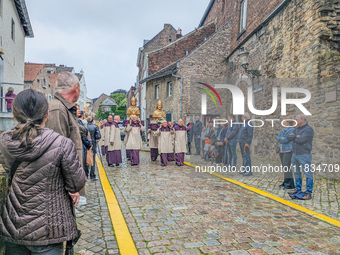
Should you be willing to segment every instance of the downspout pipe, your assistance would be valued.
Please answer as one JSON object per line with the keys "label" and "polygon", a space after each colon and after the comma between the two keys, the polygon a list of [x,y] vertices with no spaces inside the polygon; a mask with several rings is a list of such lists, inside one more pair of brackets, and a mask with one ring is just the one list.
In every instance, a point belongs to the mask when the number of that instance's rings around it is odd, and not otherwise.
{"label": "downspout pipe", "polygon": [[174,73],[172,73],[172,76],[180,79],[180,117],[182,120],[182,94],[183,82],[183,78],[180,76],[174,75]]}

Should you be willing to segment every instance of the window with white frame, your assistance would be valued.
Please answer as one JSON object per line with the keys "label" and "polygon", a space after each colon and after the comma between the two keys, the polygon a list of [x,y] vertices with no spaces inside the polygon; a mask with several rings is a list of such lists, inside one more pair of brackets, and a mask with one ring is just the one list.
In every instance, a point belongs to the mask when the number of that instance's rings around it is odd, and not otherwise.
{"label": "window with white frame", "polygon": [[172,82],[168,82],[167,85],[167,96],[170,97],[172,96]]}
{"label": "window with white frame", "polygon": [[247,0],[243,0],[241,4],[241,11],[240,28],[240,32],[244,32],[242,31],[246,30],[246,24],[247,8]]}
{"label": "window with white frame", "polygon": [[156,85],[155,88],[155,99],[159,99],[159,85]]}

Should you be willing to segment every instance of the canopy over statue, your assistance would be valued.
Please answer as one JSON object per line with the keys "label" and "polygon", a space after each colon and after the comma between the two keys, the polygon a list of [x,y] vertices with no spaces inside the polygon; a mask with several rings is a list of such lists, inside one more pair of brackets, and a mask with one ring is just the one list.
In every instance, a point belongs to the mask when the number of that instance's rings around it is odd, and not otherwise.
{"label": "canopy over statue", "polygon": [[165,119],[164,120],[166,119],[166,115],[164,111],[162,111],[162,103],[160,100],[157,102],[157,106],[156,109],[153,114],[153,116],[152,116],[155,121],[157,122],[161,119]]}

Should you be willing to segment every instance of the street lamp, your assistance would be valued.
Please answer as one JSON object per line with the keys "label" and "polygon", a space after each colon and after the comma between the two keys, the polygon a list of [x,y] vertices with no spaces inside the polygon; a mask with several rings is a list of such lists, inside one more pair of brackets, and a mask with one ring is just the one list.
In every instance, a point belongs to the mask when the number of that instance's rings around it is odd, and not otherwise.
{"label": "street lamp", "polygon": [[244,47],[240,48],[240,54],[239,52],[238,57],[241,63],[241,65],[244,69],[247,74],[252,74],[254,76],[261,76],[261,73],[260,75],[259,70],[250,70],[248,69],[249,61],[249,52],[244,51]]}

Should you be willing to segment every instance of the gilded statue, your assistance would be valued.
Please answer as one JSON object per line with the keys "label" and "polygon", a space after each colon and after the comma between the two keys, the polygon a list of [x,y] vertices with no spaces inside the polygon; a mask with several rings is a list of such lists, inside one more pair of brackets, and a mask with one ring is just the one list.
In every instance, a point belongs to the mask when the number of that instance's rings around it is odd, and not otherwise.
{"label": "gilded statue", "polygon": [[153,116],[153,120],[157,121],[162,118],[165,119],[166,119],[166,115],[164,111],[162,111],[162,102],[160,100],[157,102],[157,106],[155,111],[154,112],[152,118]]}
{"label": "gilded statue", "polygon": [[127,118],[130,118],[130,116],[135,115],[139,118],[140,116],[140,111],[138,107],[136,107],[136,100],[134,96],[131,98],[130,105],[131,105],[127,110]]}

